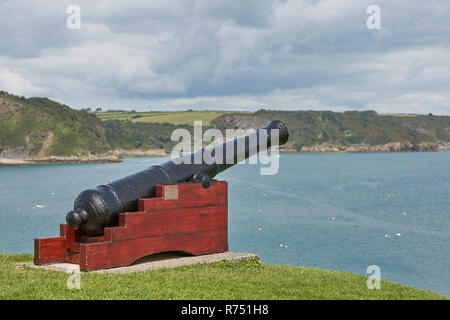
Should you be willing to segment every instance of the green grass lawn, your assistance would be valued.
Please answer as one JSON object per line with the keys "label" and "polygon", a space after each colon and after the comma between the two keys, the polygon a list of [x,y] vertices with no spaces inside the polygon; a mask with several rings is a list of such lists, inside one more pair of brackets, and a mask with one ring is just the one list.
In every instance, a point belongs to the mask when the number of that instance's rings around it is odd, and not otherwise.
{"label": "green grass lawn", "polygon": [[138,112],[134,113],[130,112],[105,112],[95,113],[98,118],[104,121],[109,120],[129,120],[134,122],[155,123],[169,123],[175,125],[188,124],[193,125],[194,121],[201,120],[205,126],[210,125],[211,121],[220,116],[230,112],[222,111],[181,111],[177,112]]}
{"label": "green grass lawn", "polygon": [[33,260],[31,255],[0,255],[0,299],[446,299],[446,297],[426,290],[421,290],[382,280],[380,290],[369,290],[366,286],[367,277],[349,273],[288,266],[263,264],[258,259],[244,262],[222,262],[206,265],[196,265],[127,274],[81,273],[81,289],[69,290],[66,285],[69,274],[61,272],[36,269],[24,266],[18,266],[14,263]]}

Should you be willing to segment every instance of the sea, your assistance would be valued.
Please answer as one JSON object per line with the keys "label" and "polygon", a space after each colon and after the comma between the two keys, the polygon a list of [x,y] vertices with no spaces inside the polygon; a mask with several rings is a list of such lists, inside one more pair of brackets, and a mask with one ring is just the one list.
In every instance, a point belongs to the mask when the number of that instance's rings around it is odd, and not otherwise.
{"label": "sea", "polygon": [[[417,288],[427,289],[450,296],[450,151],[422,153],[359,153],[337,154],[283,154],[271,161],[279,161],[278,173],[271,175],[261,175],[262,164],[239,164],[220,174],[215,178],[229,182],[229,251],[258,253],[263,263],[291,265],[345,271],[370,276],[374,265],[379,270],[381,278]],[[64,223],[66,213],[73,208],[73,201],[81,191],[106,183],[168,160],[170,158],[129,158],[120,163],[98,164],[59,164],[0,167],[0,253],[34,253],[34,238],[59,236],[59,224]]]}

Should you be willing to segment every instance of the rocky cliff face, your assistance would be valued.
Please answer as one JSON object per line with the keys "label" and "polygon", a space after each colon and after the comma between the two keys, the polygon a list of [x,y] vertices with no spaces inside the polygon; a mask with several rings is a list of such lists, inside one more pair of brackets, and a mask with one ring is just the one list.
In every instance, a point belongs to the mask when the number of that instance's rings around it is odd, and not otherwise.
{"label": "rocky cliff face", "polygon": [[449,148],[450,142],[439,142],[436,133],[446,138],[448,124],[450,124],[450,117],[429,117],[425,116],[391,117],[379,116],[375,113],[368,114],[360,113],[353,113],[347,114],[326,112],[322,113],[313,111],[301,112],[288,112],[266,111],[253,114],[229,114],[222,116],[220,120],[223,127],[234,127],[245,129],[263,127],[271,119],[279,117],[288,124],[291,133],[289,141],[281,150],[287,152],[323,153],[346,152],[419,152],[436,151]]}
{"label": "rocky cliff face", "polygon": [[0,166],[13,166],[17,165],[38,164],[63,163],[102,163],[121,162],[118,156],[113,152],[108,152],[103,154],[90,155],[80,156],[74,156],[62,157],[58,156],[40,157],[9,158],[4,158],[0,157]]}
{"label": "rocky cliff face", "polygon": [[267,120],[261,118],[255,115],[232,114],[224,117],[224,123],[229,127],[235,127],[246,130],[249,129],[257,129],[263,127],[267,124]]}
{"label": "rocky cliff face", "polygon": [[438,150],[450,150],[450,142],[441,142],[441,140],[438,144]]}
{"label": "rocky cliff face", "polygon": [[107,152],[110,148],[106,140],[103,126],[101,122],[95,115],[85,112],[74,110],[66,106],[45,98],[25,98],[16,96],[0,91],[0,157],[6,159],[35,159],[49,159],[54,156],[64,158],[76,156],[80,159]]}

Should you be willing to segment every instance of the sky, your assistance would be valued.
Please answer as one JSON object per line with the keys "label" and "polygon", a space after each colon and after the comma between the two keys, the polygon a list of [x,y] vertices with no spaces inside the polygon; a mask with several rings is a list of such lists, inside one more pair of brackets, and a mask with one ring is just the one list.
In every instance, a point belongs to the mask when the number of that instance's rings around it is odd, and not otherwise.
{"label": "sky", "polygon": [[[0,89],[25,97],[45,96],[74,108],[93,108],[133,110],[240,110],[251,111],[263,108],[285,110],[375,110],[381,113],[428,113],[450,115],[450,1],[444,0],[219,0],[32,0],[0,0]],[[80,29],[73,28],[77,21],[69,7],[74,5],[80,9]],[[367,8],[372,5],[379,7],[379,21]],[[380,28],[368,28],[368,19],[372,27],[376,21]]]}

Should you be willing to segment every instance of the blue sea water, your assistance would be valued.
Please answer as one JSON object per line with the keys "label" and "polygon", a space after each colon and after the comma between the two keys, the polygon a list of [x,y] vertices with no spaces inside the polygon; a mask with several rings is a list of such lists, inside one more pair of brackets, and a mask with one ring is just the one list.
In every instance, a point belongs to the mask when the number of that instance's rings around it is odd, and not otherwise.
{"label": "blue sea water", "polygon": [[[229,181],[229,251],[258,253],[263,262],[349,271],[365,275],[368,265],[380,266],[382,278],[419,288],[425,288],[450,296],[450,152],[434,153],[363,153],[341,154],[282,154],[280,158],[280,170],[275,176],[261,176],[258,165],[238,165],[221,174],[216,178]],[[20,167],[0,167],[0,253],[33,253],[33,239],[58,235],[60,223],[64,223],[66,212],[72,208],[75,197],[83,190],[134,173],[151,165],[163,162],[167,158],[127,158],[123,163],[71,165],[31,165]]]}

